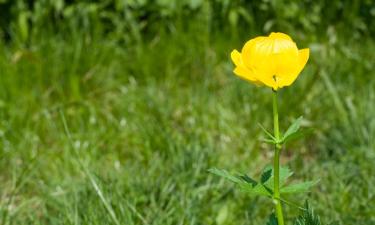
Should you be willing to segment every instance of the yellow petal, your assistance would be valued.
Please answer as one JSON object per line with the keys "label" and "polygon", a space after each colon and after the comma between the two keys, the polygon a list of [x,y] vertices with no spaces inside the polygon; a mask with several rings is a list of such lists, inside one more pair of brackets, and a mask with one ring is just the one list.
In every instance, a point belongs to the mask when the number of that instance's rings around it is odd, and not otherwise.
{"label": "yellow petal", "polygon": [[273,88],[273,89],[277,90],[278,85],[274,78],[274,75],[270,73],[266,73],[265,71],[258,70],[254,70],[253,72],[257,80],[265,85]]}
{"label": "yellow petal", "polygon": [[233,72],[238,76],[242,78],[253,82],[256,81],[256,78],[255,78],[253,73],[251,71],[244,67],[239,67],[239,66],[235,68]]}
{"label": "yellow petal", "polygon": [[309,56],[309,49],[307,48],[303,49],[298,51],[298,60],[295,68],[293,72],[286,76],[281,76],[281,78],[279,84],[280,87],[288,86],[292,84],[296,79],[299,75],[305,66],[308,60]]}
{"label": "yellow petal", "polygon": [[294,56],[292,57],[297,57],[298,53],[298,49],[296,45],[293,41],[279,39],[275,39],[273,45],[273,53],[276,54],[290,54]]}
{"label": "yellow petal", "polygon": [[273,88],[277,88],[277,84],[273,78],[277,64],[273,56],[273,49],[274,41],[267,37],[258,37],[253,39],[246,43],[242,51],[242,55],[244,59],[246,59],[244,63],[247,67],[251,69],[255,78],[259,81],[265,85]]}
{"label": "yellow petal", "polygon": [[242,65],[241,53],[236,50],[233,50],[231,53],[231,58],[233,62],[236,66]]}
{"label": "yellow petal", "polygon": [[243,62],[241,53],[236,50],[233,50],[231,53],[231,58],[236,67],[234,71],[235,74],[247,80],[252,81],[256,81],[256,79],[250,69],[246,67]]}
{"label": "yellow petal", "polygon": [[268,36],[271,38],[278,39],[282,39],[292,41],[291,37],[286,34],[279,32],[270,32],[272,33]]}
{"label": "yellow petal", "polygon": [[246,42],[242,49],[242,53],[243,53],[248,50],[252,49],[252,48],[254,45],[255,44],[260,42],[266,39],[266,37],[264,36],[260,36],[255,38],[254,38]]}
{"label": "yellow petal", "polygon": [[302,71],[302,70],[305,66],[309,58],[309,52],[310,54],[309,48],[307,48],[299,50],[299,61],[300,71],[298,72]]}
{"label": "yellow petal", "polygon": [[251,41],[246,42],[243,48],[242,49],[242,58],[245,65],[249,68],[251,68],[255,66],[260,59],[260,61],[263,60],[259,58],[259,54],[263,52],[264,54],[265,49],[263,48],[258,47],[261,46],[265,46],[264,42],[267,40],[267,37],[260,36],[250,40]]}
{"label": "yellow petal", "polygon": [[274,54],[274,61],[276,65],[275,74],[273,75],[276,75],[278,79],[276,80],[278,81],[282,80],[294,75],[299,67],[299,53],[297,47],[290,46],[285,48],[285,49],[278,53]]}
{"label": "yellow petal", "polygon": [[255,77],[253,72],[247,69],[245,69],[241,67],[236,67],[233,71],[237,76],[243,79],[251,82],[252,83],[257,84],[255,85],[260,86],[264,85],[264,83],[254,78]]}

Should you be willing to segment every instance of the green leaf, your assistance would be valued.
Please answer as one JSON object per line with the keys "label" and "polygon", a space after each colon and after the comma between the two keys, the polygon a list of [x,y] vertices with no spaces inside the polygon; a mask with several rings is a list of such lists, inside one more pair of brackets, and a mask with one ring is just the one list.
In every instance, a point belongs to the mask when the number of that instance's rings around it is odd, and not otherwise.
{"label": "green leaf", "polygon": [[316,181],[310,181],[294,184],[289,185],[281,188],[280,192],[283,194],[290,194],[297,193],[301,193],[309,191],[310,188],[315,185],[320,181],[318,180]]}
{"label": "green leaf", "polygon": [[297,132],[289,136],[284,140],[283,139],[283,143],[291,142],[291,141],[299,139],[308,135],[312,133],[313,129],[309,128],[310,129],[305,129],[302,131]]}
{"label": "green leaf", "polygon": [[258,183],[253,179],[249,177],[249,176],[245,174],[246,175],[241,175],[240,178],[244,181],[252,185],[252,187],[253,187]]}
{"label": "green leaf", "polygon": [[272,213],[269,217],[268,221],[266,225],[278,225],[277,217],[276,217],[274,213]]}
{"label": "green leaf", "polygon": [[266,167],[261,175],[261,183],[263,184],[265,183],[271,178],[273,170],[271,167]]}
{"label": "green leaf", "polygon": [[247,193],[253,196],[257,196],[259,195],[264,196],[271,197],[273,193],[274,192],[263,184],[268,181],[270,179],[272,172],[272,168],[270,167],[266,167],[263,171],[261,177],[260,182],[255,182],[257,181],[251,180],[254,182],[251,182],[252,186],[250,188],[249,185],[244,186],[242,185],[241,184],[241,189]]}
{"label": "green leaf", "polygon": [[280,186],[283,186],[286,182],[289,177],[293,175],[293,172],[289,169],[290,168],[286,166],[282,166],[281,168],[280,166]]}
{"label": "green leaf", "polygon": [[[322,224],[318,215],[316,215],[314,211],[309,205],[307,201],[306,201],[304,205],[304,209],[299,217],[294,221],[293,225],[322,225]],[[337,221],[336,221],[329,223],[329,225],[339,225],[341,224]]]}
{"label": "green leaf", "polygon": [[[254,185],[252,189],[247,188],[243,188],[244,190],[250,194],[255,195],[261,195],[265,196],[272,197],[273,193],[273,170],[271,166],[266,166],[263,171],[261,175],[260,182],[255,185]],[[288,168],[281,168],[280,173],[280,181],[285,180],[287,176],[290,172]]]}
{"label": "green leaf", "polygon": [[272,141],[272,143],[277,143],[277,141],[275,137],[269,132],[260,124],[258,124],[263,131],[270,139],[264,139],[267,140]]}
{"label": "green leaf", "polygon": [[234,183],[239,184],[245,182],[239,177],[235,176],[231,174],[227,171],[222,169],[213,168],[208,170],[209,172],[224,178],[233,182]]}
{"label": "green leaf", "polygon": [[247,193],[252,196],[263,196],[272,197],[272,191],[262,184],[260,183],[258,183],[258,184],[252,187],[248,185],[240,185],[241,190]]}
{"label": "green leaf", "polygon": [[305,206],[305,210],[303,210],[303,213],[295,220],[294,225],[321,225],[320,218],[315,214],[313,209],[309,207],[309,205],[307,201],[306,200]]}
{"label": "green leaf", "polygon": [[262,184],[257,182],[253,179],[246,175],[242,175],[236,176],[231,174],[227,171],[222,169],[213,168],[208,170],[210,172],[214,174],[224,178],[231,181],[239,186],[241,190],[253,196],[260,196],[258,195],[270,197],[272,196],[272,190],[271,190]]}
{"label": "green leaf", "polygon": [[[285,184],[287,180],[293,173],[287,166],[282,166],[284,167],[280,167],[279,176],[280,174],[279,183],[280,181],[280,186],[283,186]],[[274,175],[273,168],[272,170],[272,174],[270,178],[266,183],[265,181],[265,186],[266,186],[272,190],[273,190],[274,186],[273,179]]]}
{"label": "green leaf", "polygon": [[296,136],[295,135],[298,131],[300,127],[300,124],[303,118],[301,115],[300,117],[295,120],[289,127],[285,133],[280,141],[282,143],[284,143],[292,138],[292,136]]}

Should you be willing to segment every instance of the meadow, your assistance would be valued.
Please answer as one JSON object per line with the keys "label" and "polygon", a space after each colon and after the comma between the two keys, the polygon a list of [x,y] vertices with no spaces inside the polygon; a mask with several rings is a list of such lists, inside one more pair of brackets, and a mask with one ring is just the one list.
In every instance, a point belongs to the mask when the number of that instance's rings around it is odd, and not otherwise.
{"label": "meadow", "polygon": [[[291,35],[301,48],[308,46],[311,50],[310,60],[295,84],[281,91],[280,101],[281,129],[285,130],[292,120],[303,114],[302,126],[314,131],[309,135],[288,145],[282,154],[281,162],[296,171],[294,179],[321,179],[308,196],[309,202],[324,224],[335,221],[339,224],[375,225],[375,78],[375,24],[375,4],[371,1],[344,1],[340,9],[339,1],[293,2],[286,6],[280,6],[280,1],[260,1],[252,5],[245,1],[181,1],[187,4],[174,1],[156,4],[149,1],[123,1],[123,5],[108,1],[82,2],[58,1],[40,1],[31,6],[25,1],[0,1],[1,22],[0,50],[0,224],[115,224],[134,225],[138,224],[169,225],[183,224],[254,225],[266,224],[270,203],[261,199],[249,197],[224,180],[207,172],[209,168],[218,167],[233,171],[256,174],[269,163],[272,153],[269,146],[260,141],[264,136],[259,124],[272,129],[272,105],[271,90],[250,85],[232,74],[233,66],[229,55],[233,48],[239,49],[245,41],[257,35],[267,35],[272,31],[283,31]],[[297,208],[286,206],[288,225],[300,213]],[[305,196],[290,196],[291,201],[304,202]]]}

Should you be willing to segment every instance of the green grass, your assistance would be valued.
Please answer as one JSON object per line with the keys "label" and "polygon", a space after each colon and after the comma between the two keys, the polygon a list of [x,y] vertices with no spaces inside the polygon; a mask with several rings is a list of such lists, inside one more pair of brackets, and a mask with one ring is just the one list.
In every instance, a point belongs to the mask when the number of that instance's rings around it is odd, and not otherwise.
{"label": "green grass", "polygon": [[[180,30],[171,34],[160,34],[149,42],[139,43],[131,47],[121,45],[105,39],[93,40],[74,38],[66,40],[50,37],[35,43],[26,49],[15,45],[1,44],[0,67],[0,142],[1,147],[0,168],[0,189],[1,224],[156,224],[161,225],[192,224],[265,224],[273,204],[263,199],[251,198],[238,191],[229,183],[208,173],[208,168],[217,167],[257,175],[272,159],[271,147],[259,141],[263,136],[258,123],[272,129],[271,90],[256,87],[233,76],[229,53],[234,48],[239,48],[248,37],[235,38],[217,37],[201,31],[199,27],[194,29]],[[312,52],[308,65],[295,84],[281,91],[280,107],[281,129],[285,129],[294,118],[304,114],[303,126],[314,128],[313,134],[288,146],[282,153],[282,164],[288,164],[295,172],[294,179],[322,179],[309,195],[310,203],[325,222],[338,221],[342,224],[375,225],[374,161],[375,157],[375,95],[374,40],[368,39],[353,44],[345,39],[334,44],[324,43],[307,43],[297,38],[300,47],[311,46]],[[299,213],[296,208],[285,206],[288,222]],[[291,201],[303,203],[303,196],[290,196]],[[64,117],[71,137],[70,141],[64,128]]]}

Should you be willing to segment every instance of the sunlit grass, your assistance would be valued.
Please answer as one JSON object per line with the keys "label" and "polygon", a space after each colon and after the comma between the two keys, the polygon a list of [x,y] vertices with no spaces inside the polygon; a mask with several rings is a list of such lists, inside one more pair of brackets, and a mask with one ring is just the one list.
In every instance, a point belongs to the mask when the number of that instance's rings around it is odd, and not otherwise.
{"label": "sunlit grass", "polygon": [[[266,91],[251,87],[232,75],[228,52],[244,41],[207,37],[195,38],[194,30],[159,36],[152,41],[130,48],[107,41],[57,40],[51,38],[27,50],[20,47],[3,47],[0,57],[0,126],[1,212],[6,224],[116,224],[102,200],[108,202],[119,224],[214,224],[218,217],[222,224],[263,224],[269,212],[261,201],[248,198],[227,183],[207,173],[207,169],[218,165],[244,172],[261,173],[256,168],[262,168],[271,157],[259,140],[263,136],[257,124],[261,121],[271,128],[272,117],[266,118],[270,109],[272,100]],[[374,56],[375,46],[371,40],[365,40],[362,44],[346,45],[340,43],[335,45],[311,43],[311,62],[303,73],[304,79],[297,80],[294,86],[282,92],[281,115],[292,107],[295,115],[286,115],[283,128],[299,115],[304,114],[304,126],[313,127],[314,133],[303,140],[290,145],[283,156],[294,168],[298,168],[297,178],[303,174],[313,174],[306,179],[322,178],[319,184],[311,195],[311,204],[325,221],[339,220],[344,224],[375,224],[373,208],[375,179],[373,175],[375,124]],[[61,113],[65,116],[78,156],[72,154],[69,140],[65,134]],[[286,206],[287,215],[297,215],[297,210]],[[86,173],[79,164],[79,160],[88,169]],[[301,96],[302,101],[287,96]],[[297,150],[302,154],[291,154]]]}

